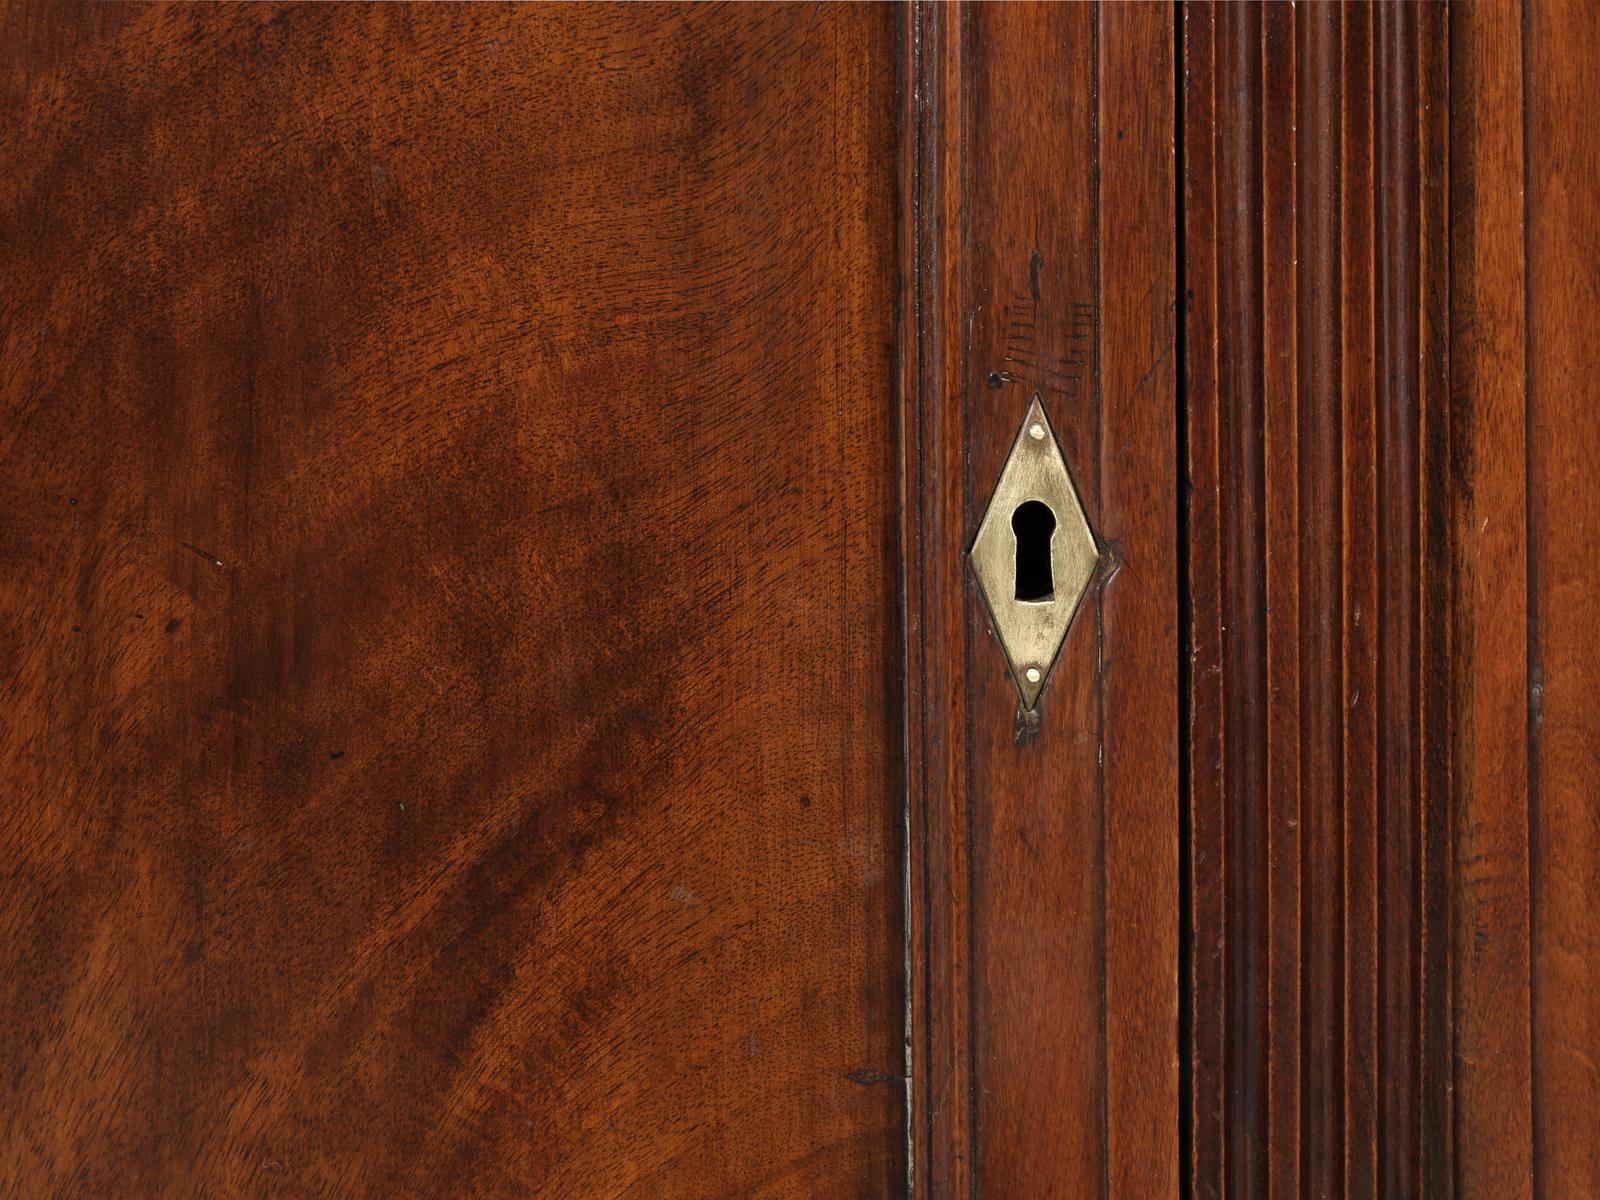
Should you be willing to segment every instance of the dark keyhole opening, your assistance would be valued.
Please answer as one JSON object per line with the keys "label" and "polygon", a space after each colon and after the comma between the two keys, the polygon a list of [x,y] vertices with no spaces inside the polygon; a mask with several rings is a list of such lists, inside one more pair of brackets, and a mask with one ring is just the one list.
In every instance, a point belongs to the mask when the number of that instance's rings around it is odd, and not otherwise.
{"label": "dark keyhole opening", "polygon": [[1011,522],[1016,541],[1015,598],[1020,601],[1053,601],[1053,580],[1051,562],[1051,546],[1056,520],[1051,508],[1038,500],[1029,500],[1016,508]]}

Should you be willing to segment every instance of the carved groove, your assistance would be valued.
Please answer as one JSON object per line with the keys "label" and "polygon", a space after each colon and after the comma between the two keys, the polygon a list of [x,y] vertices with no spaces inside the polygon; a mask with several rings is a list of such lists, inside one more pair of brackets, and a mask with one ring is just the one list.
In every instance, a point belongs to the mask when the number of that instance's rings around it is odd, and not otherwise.
{"label": "carved groove", "polygon": [[1450,1186],[1449,1059],[1448,689],[1424,685],[1449,669],[1447,437],[1442,301],[1431,285],[1443,278],[1446,17],[1441,6],[1186,5],[1183,12],[1188,466],[1195,491],[1188,509],[1192,655],[1190,813],[1190,1126],[1192,1194],[1199,1196],[1443,1196]]}

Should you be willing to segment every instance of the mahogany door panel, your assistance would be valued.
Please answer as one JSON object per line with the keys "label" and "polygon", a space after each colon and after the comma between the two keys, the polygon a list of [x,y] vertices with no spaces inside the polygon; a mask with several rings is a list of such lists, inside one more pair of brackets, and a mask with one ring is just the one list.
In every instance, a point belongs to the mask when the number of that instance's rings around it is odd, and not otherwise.
{"label": "mahogany door panel", "polygon": [[[0,1196],[964,1197],[1587,1197],[1599,1192],[1595,769],[1596,410],[1595,7],[1565,0],[1358,5],[1158,3],[673,6],[0,6],[0,1099]],[[1073,587],[1022,585],[1025,539],[1050,575],[1070,530]],[[1054,534],[1014,524],[1048,477]],[[1016,658],[1019,605],[1057,648]]]}
{"label": "mahogany door panel", "polygon": [[888,7],[109,6],[7,5],[1,40],[0,690],[5,702],[0,888],[0,1190],[7,1196],[385,1196],[884,1197],[903,1189],[905,1156],[901,709],[895,406],[897,13]]}

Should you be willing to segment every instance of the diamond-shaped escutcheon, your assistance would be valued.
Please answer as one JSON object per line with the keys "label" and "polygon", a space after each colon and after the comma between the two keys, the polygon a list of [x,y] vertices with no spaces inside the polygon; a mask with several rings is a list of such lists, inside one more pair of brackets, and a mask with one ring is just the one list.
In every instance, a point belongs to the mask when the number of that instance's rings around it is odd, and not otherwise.
{"label": "diamond-shaped escutcheon", "polygon": [[1026,709],[1033,709],[1098,562],[1098,550],[1054,433],[1036,394],[1013,445],[971,549],[970,558]]}

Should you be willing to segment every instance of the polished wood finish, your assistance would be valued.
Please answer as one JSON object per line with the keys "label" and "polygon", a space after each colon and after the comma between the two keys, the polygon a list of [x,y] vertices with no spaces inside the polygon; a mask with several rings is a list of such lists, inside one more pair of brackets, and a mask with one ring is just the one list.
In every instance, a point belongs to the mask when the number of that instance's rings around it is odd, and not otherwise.
{"label": "polished wood finish", "polygon": [[1188,824],[1188,1188],[1195,1196],[1434,1196],[1450,1182],[1449,639],[1450,548],[1446,371],[1446,14],[1441,6],[1183,5],[1187,471],[1193,486],[1186,517],[1190,618]]}
{"label": "polished wood finish", "polygon": [[1591,6],[1537,0],[1497,4],[1183,6],[1187,461],[1195,486],[1187,518],[1191,626],[1189,868],[1189,1194],[1204,1196],[1585,1197],[1600,1191],[1593,1117],[1600,1088],[1591,1048],[1600,1029],[1594,765],[1600,758],[1600,688],[1593,634],[1600,566],[1600,511],[1586,478],[1600,450],[1600,416],[1588,395],[1597,372],[1593,267],[1600,257],[1593,89],[1600,20]]}
{"label": "polished wood finish", "polygon": [[1101,402],[1099,534],[1111,556],[1100,598],[1102,806],[1105,827],[1107,1176],[1100,1195],[1128,1199],[1176,1194],[1178,1184],[1178,790],[1181,730],[1178,721],[1178,588],[1160,586],[1160,576],[1178,579],[1177,289],[1175,132],[1176,100],[1175,26],[1165,5],[1105,4],[1097,9],[1100,282],[1098,347]]}
{"label": "polished wood finish", "polygon": [[961,402],[961,242],[950,231],[961,231],[963,35],[951,5],[918,3],[903,6],[903,109],[902,286],[909,301],[902,310],[900,354],[902,522],[906,642],[906,696],[909,890],[908,985],[911,1044],[910,1147],[913,1195],[969,1197],[972,1186],[971,924],[964,688],[946,681],[962,678],[966,580],[955,566],[967,525],[965,477],[965,407]]}
{"label": "polished wood finish", "polygon": [[1534,1194],[1540,1200],[1600,1195],[1600,1144],[1593,1115],[1600,1107],[1600,891],[1600,656],[1596,636],[1600,599],[1600,494],[1594,486],[1595,463],[1600,462],[1600,412],[1594,397],[1600,366],[1600,316],[1596,308],[1600,234],[1595,197],[1600,196],[1600,119],[1592,100],[1600,73],[1600,13],[1587,4],[1544,1],[1525,5],[1523,31],[1527,453],[1529,807],[1530,811]]}
{"label": "polished wood finish", "polygon": [[[921,1035],[914,1042],[913,1152],[922,1195],[963,1196],[1168,1196],[1177,1190],[1177,628],[1173,12],[1163,5],[925,5],[907,12],[908,77],[914,79],[906,278],[917,281],[906,360],[907,579],[913,781],[913,1010]],[[1044,402],[1102,550],[1101,566],[1035,712],[1023,712],[975,582],[961,561],[1033,395]]]}
{"label": "polished wood finish", "polygon": [[0,1187],[17,1196],[891,1196],[905,1189],[902,823],[894,382],[897,13],[887,7],[105,7],[9,4],[0,18],[0,188],[4,751],[0,837]]}
{"label": "polished wood finish", "polygon": [[1455,798],[1456,826],[1455,987],[1457,1194],[1464,1200],[1527,1200],[1533,1193],[1529,841],[1529,594],[1524,196],[1524,129],[1520,8],[1516,5],[1469,3],[1455,6],[1451,22],[1451,374],[1456,565],[1455,605]]}
{"label": "polished wood finish", "polygon": [[[1597,296],[1600,14],[1575,0],[1358,5],[1249,3],[705,7],[119,7],[0,2],[0,606],[0,793],[0,1190],[21,1195],[803,1197],[1405,1197],[1552,1200],[1600,1195],[1600,908],[1600,724]],[[1100,566],[1036,711],[1023,711],[964,555],[1032,397],[1048,410],[1101,550]]]}

